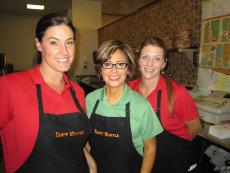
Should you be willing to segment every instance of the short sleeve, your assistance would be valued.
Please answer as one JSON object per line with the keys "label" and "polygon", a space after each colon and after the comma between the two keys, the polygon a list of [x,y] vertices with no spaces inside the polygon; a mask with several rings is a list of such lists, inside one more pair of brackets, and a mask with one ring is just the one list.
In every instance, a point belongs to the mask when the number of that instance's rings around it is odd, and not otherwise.
{"label": "short sleeve", "polygon": [[159,134],[163,131],[163,129],[159,120],[156,115],[156,114],[152,108],[152,107],[148,102],[144,105],[146,106],[144,112],[143,112],[144,114],[141,123],[140,127],[142,139],[145,140],[147,140],[158,135]]}
{"label": "short sleeve", "polygon": [[89,93],[86,97],[86,112],[88,117],[90,118],[94,107],[94,101],[95,103],[94,99],[95,101],[93,94],[94,93]]}
{"label": "short sleeve", "polygon": [[175,113],[185,121],[189,121],[192,120],[198,116],[198,112],[196,107],[195,102],[192,97],[186,89],[182,87],[180,87],[175,93],[175,105],[174,109]]}
{"label": "short sleeve", "polygon": [[10,102],[11,98],[10,90],[9,86],[11,85],[8,83],[6,78],[4,77],[0,77],[0,106],[1,104],[0,109],[0,129],[3,128],[5,124],[7,124],[10,118],[11,112],[11,106]]}
{"label": "short sleeve", "polygon": [[80,94],[80,96],[78,98],[81,105],[84,111],[86,112],[86,108],[85,95],[84,91],[81,87]]}

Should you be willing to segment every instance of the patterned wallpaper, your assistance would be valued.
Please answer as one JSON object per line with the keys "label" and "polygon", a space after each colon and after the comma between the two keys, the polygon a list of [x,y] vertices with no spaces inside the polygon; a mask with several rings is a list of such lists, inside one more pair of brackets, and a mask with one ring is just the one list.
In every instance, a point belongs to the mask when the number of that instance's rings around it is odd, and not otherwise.
{"label": "patterned wallpaper", "polygon": [[[112,39],[118,39],[126,42],[132,46],[134,50],[138,50],[140,44],[144,39],[152,36],[156,36],[161,38],[167,41],[172,39],[178,32],[189,29],[191,32],[191,43],[190,47],[199,47],[200,39],[201,13],[201,0],[159,0],[142,8],[128,16],[121,19],[115,22],[110,24],[103,27],[98,30],[98,34],[99,44],[105,41]],[[174,52],[169,54],[168,61],[169,62],[168,67],[166,70],[166,74],[167,74],[178,82],[182,84],[191,86],[196,84],[197,68],[198,54],[195,54],[195,58],[192,59],[196,62],[191,62],[188,58],[186,53],[180,52]]]}

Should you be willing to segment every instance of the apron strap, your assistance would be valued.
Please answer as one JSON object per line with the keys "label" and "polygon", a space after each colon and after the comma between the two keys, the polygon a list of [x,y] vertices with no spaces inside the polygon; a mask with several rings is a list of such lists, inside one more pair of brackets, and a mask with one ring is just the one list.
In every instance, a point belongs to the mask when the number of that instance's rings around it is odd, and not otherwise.
{"label": "apron strap", "polygon": [[38,103],[39,115],[42,115],[44,110],[43,111],[42,101],[42,97],[41,88],[40,84],[36,84],[37,97]]}
{"label": "apron strap", "polygon": [[[38,104],[39,112],[40,116],[43,112],[44,114],[44,111],[42,103],[42,95],[41,88],[40,84],[36,84],[37,96]],[[84,113],[84,111],[79,102],[75,94],[76,94],[74,90],[70,87],[71,95],[76,105],[80,111],[80,112]]]}
{"label": "apron strap", "polygon": [[84,113],[85,112],[81,106],[76,96],[76,92],[71,88],[73,87],[70,87],[71,95],[76,105],[80,111],[80,112]]}
{"label": "apron strap", "polygon": [[99,100],[97,100],[95,106],[94,107],[91,115],[94,115],[96,110],[99,103]]}
{"label": "apron strap", "polygon": [[160,89],[157,93],[157,112],[156,113],[160,121],[160,117],[161,103],[161,98],[162,92]]}
{"label": "apron strap", "polygon": [[[130,102],[126,104],[125,113],[126,111],[126,117],[130,118]],[[91,115],[94,115],[99,103],[99,100],[97,100],[95,106],[94,107]]]}
{"label": "apron strap", "polygon": [[126,116],[126,117],[130,118],[130,103],[129,101],[126,105],[126,110],[125,108]]}

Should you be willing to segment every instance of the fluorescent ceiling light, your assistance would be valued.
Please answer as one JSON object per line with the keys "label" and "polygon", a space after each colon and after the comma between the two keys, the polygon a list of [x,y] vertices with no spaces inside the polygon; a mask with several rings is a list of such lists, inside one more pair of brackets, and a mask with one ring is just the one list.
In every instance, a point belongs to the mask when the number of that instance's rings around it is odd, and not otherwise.
{"label": "fluorescent ceiling light", "polygon": [[27,9],[31,9],[40,10],[44,10],[44,5],[39,5],[31,4],[27,4]]}

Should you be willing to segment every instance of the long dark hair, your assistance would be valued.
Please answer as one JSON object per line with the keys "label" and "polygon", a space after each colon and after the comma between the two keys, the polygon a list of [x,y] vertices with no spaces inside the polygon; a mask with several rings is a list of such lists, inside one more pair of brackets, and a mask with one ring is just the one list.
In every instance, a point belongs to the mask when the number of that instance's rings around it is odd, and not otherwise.
{"label": "long dark hair", "polygon": [[[63,24],[69,27],[72,31],[74,35],[74,39],[76,39],[76,30],[71,21],[69,18],[62,14],[56,13],[51,13],[44,16],[39,20],[37,24],[35,33],[37,38],[39,42],[41,42],[43,37],[44,37],[46,30],[50,27],[59,25]],[[37,50],[36,57],[36,64],[40,64],[42,60],[41,53],[38,51]]]}
{"label": "long dark hair", "polygon": [[[146,46],[150,45],[157,46],[157,47],[162,48],[164,55],[164,60],[166,64],[167,62],[167,49],[165,44],[162,39],[156,37],[153,37],[149,38],[145,40],[141,43],[139,54],[139,59],[140,57],[140,56],[142,49]],[[170,113],[173,113],[174,101],[173,90],[171,80],[166,76],[162,74],[162,75],[164,78],[166,83],[167,89],[167,102],[169,109]]]}

